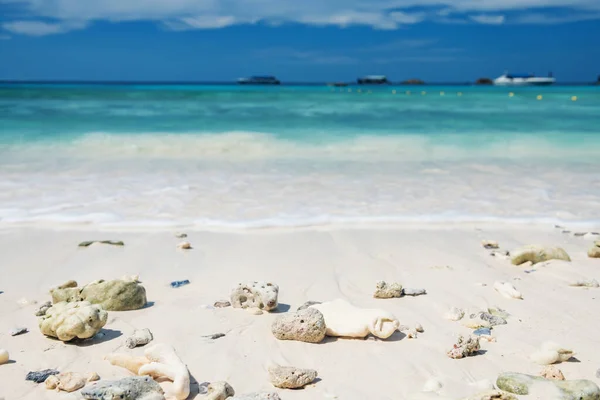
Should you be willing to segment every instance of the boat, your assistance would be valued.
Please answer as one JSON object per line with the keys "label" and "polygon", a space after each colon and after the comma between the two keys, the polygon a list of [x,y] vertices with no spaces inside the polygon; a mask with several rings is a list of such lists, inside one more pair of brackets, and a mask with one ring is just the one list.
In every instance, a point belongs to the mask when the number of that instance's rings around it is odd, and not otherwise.
{"label": "boat", "polygon": [[370,75],[368,76],[362,77],[357,79],[357,83],[360,84],[386,84],[390,83],[385,75]]}
{"label": "boat", "polygon": [[528,86],[532,85],[534,86],[551,85],[555,83],[556,79],[552,75],[552,73],[549,73],[548,77],[537,77],[532,74],[510,74],[506,72],[501,76],[494,80],[494,85],[501,86]]}
{"label": "boat", "polygon": [[272,76],[251,76],[253,77],[243,78],[239,78],[237,82],[239,83],[237,84],[243,84],[266,85],[280,85],[281,83],[276,77]]}

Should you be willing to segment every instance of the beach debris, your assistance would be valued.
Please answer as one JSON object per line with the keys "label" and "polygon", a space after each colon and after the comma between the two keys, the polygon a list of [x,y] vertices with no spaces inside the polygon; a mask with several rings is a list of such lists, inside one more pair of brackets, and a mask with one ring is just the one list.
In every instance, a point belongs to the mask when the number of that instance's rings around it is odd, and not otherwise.
{"label": "beach debris", "polygon": [[178,233],[180,232],[177,233],[176,232],[174,236],[179,239],[187,238],[188,235],[185,233]]}
{"label": "beach debris", "polygon": [[485,321],[489,322],[491,326],[505,325],[507,323],[506,319],[503,318],[499,316],[491,314],[490,312],[482,312],[484,311],[473,314],[470,315],[470,318],[478,318]]}
{"label": "beach debris", "polygon": [[381,339],[387,339],[397,330],[400,324],[397,318],[392,314],[384,310],[378,309],[365,309],[357,307],[342,299],[337,299],[332,301],[316,305],[309,307],[319,310],[323,315],[326,327],[326,335],[338,337],[347,337],[362,338],[366,337],[369,333]]}
{"label": "beach debris", "polygon": [[313,305],[320,304],[322,303],[318,301],[307,301],[299,307],[298,306],[297,311],[300,311],[308,308]]}
{"label": "beach debris", "polygon": [[95,240],[91,241],[86,241],[79,243],[78,247],[88,247],[91,245],[96,243],[101,244],[106,244],[116,246],[124,246],[124,242],[123,241],[103,240]]}
{"label": "beach debris", "polygon": [[376,289],[373,296],[375,298],[385,299],[394,298],[398,298],[402,296],[402,285],[398,283],[389,283],[389,284],[384,281],[380,281],[376,283]]}
{"label": "beach debris", "polygon": [[480,349],[479,338],[475,336],[471,336],[465,339],[461,334],[458,338],[457,343],[453,345],[453,348],[447,352],[448,357],[455,359],[460,359],[466,357],[475,355]]}
{"label": "beach debris", "polygon": [[457,321],[461,320],[464,316],[466,312],[462,309],[455,307],[451,307],[449,311],[444,314],[444,318],[453,321]]}
{"label": "beach debris", "polygon": [[493,284],[494,289],[500,293],[503,296],[507,298],[519,299],[523,299],[522,295],[510,282],[504,282],[498,281]]}
{"label": "beach debris", "polygon": [[569,286],[577,287],[581,287],[596,288],[600,287],[600,283],[595,279],[582,279],[584,280],[580,280],[573,282],[569,283]]}
{"label": "beach debris", "polygon": [[8,351],[0,348],[0,365],[4,364],[8,362],[10,358]]}
{"label": "beach debris", "polygon": [[97,334],[107,322],[108,313],[99,305],[93,305],[85,300],[80,302],[61,302],[53,305],[39,320],[39,326],[40,330],[44,335],[57,338],[64,342],[72,340],[75,338],[84,339],[90,338]]}
{"label": "beach debris", "polygon": [[160,385],[148,376],[139,377],[129,377],[114,381],[101,381],[84,388],[81,392],[82,397],[87,400],[106,400],[111,399],[134,400],[165,400],[164,392]]}
{"label": "beach debris", "polygon": [[121,311],[136,310],[144,307],[147,303],[145,287],[133,281],[125,281],[120,279],[111,281],[99,280],[90,283],[82,287],[55,288],[50,291],[53,303],[83,301],[87,301],[91,303],[101,305],[106,311]]}
{"label": "beach debris", "polygon": [[87,378],[87,382],[92,382],[100,380],[100,377],[96,372],[92,372],[88,374]]}
{"label": "beach debris", "polygon": [[406,333],[406,337],[409,339],[416,339],[417,337],[417,333],[416,329],[409,329]]}
{"label": "beach debris", "polygon": [[322,341],[326,334],[326,326],[323,314],[318,310],[311,307],[294,313],[290,313],[279,316],[275,319],[271,327],[272,334],[279,340],[291,340],[312,343],[318,343]]}
{"label": "beach debris", "polygon": [[192,246],[190,242],[182,242],[177,245],[177,248],[186,250],[191,249],[192,249]]}
{"label": "beach debris", "polygon": [[215,334],[203,336],[206,338],[214,340],[223,337],[227,335],[223,333],[215,333]]}
{"label": "beach debris", "polygon": [[232,306],[230,305],[232,304],[228,301],[224,300],[221,300],[214,303],[214,305],[215,308],[224,308]]}
{"label": "beach debris", "polygon": [[170,284],[171,287],[174,288],[178,288],[185,285],[190,284],[190,281],[186,279],[187,280],[176,281],[172,281]]}
{"label": "beach debris", "polygon": [[571,259],[564,249],[557,247],[550,247],[538,245],[527,245],[510,252],[512,265],[520,265],[528,261],[534,264],[541,262],[552,260],[556,260],[571,261]]}
{"label": "beach debris", "polygon": [[[519,395],[527,395],[532,393],[532,388],[536,386],[539,391],[543,385],[555,390],[560,399],[569,400],[595,400],[600,398],[600,389],[594,382],[587,380],[554,380],[525,374],[510,372],[506,372],[499,375],[496,382],[497,387],[502,390]],[[550,392],[547,389],[545,393]]]}
{"label": "beach debris", "polygon": [[28,328],[24,327],[17,327],[10,330],[9,333],[11,336],[15,336],[23,334],[28,332]]}
{"label": "beach debris", "polygon": [[479,393],[464,400],[518,400],[517,397],[509,393],[498,390],[490,389],[492,390],[486,390],[485,392]]}
{"label": "beach debris", "polygon": [[587,252],[589,258],[600,258],[600,241],[596,241],[592,247],[588,250],[588,254]]}
{"label": "beach debris", "polygon": [[563,348],[555,342],[547,341],[542,344],[541,349],[530,356],[531,360],[541,365],[547,365],[564,362],[570,359],[575,354],[572,350]]}
{"label": "beach debris", "polygon": [[487,327],[483,327],[485,328],[480,328],[475,330],[473,333],[473,335],[478,336],[491,336],[491,329]]}
{"label": "beach debris", "polygon": [[64,373],[60,373],[56,375],[50,375],[44,382],[47,389],[54,389],[58,391],[72,392],[80,389],[85,386],[86,382],[86,378],[82,375],[78,373],[70,372],[66,372]]}
{"label": "beach debris", "polygon": [[415,326],[415,328],[416,332],[421,333],[425,332],[424,331],[424,329],[421,324],[417,323]]}
{"label": "beach debris", "polygon": [[58,375],[60,371],[53,369],[48,369],[44,370],[36,371],[31,371],[27,373],[25,380],[30,381],[32,381],[39,384],[45,382],[48,377],[52,375]]}
{"label": "beach debris", "polygon": [[247,308],[246,311],[251,314],[254,315],[262,315],[263,313],[263,311],[261,309],[257,308]]}
{"label": "beach debris", "polygon": [[499,247],[499,245],[497,241],[489,240],[482,240],[481,245],[486,249],[498,249]]}
{"label": "beach debris", "polygon": [[416,296],[423,295],[427,294],[426,289],[418,288],[417,289],[413,288],[403,288],[402,290],[402,294],[405,296]]}
{"label": "beach debris", "polygon": [[271,392],[259,392],[255,393],[251,393],[232,397],[228,400],[281,400],[281,399],[277,393]]}
{"label": "beach debris", "polygon": [[200,385],[200,395],[198,398],[201,400],[225,400],[235,395],[235,391],[227,382],[223,381],[209,383],[207,382]]}
{"label": "beach debris", "polygon": [[317,378],[318,374],[316,370],[308,369],[302,369],[289,366],[272,365],[268,368],[269,378],[272,385],[278,388],[289,389],[295,389],[303,387],[312,382]]}
{"label": "beach debris", "polygon": [[565,378],[561,370],[556,367],[553,365],[549,365],[544,367],[544,368],[540,373],[541,376],[547,379],[560,380],[565,380]]}
{"label": "beach debris", "polygon": [[110,354],[105,357],[111,364],[125,368],[139,376],[149,375],[157,379],[167,379],[173,382],[173,394],[177,400],[184,400],[189,396],[190,390],[190,376],[187,367],[180,358],[172,346],[165,344],[159,343],[145,349],[144,353],[145,357],[136,357],[126,354],[120,354],[116,353]]}
{"label": "beach debris", "polygon": [[442,384],[439,380],[434,378],[429,378],[426,382],[423,387],[422,391],[425,392],[437,392],[442,389],[443,385]]}
{"label": "beach debris", "polygon": [[36,316],[44,316],[48,309],[52,307],[52,302],[50,301],[48,301],[44,303],[36,310],[35,315]]}
{"label": "beach debris", "polygon": [[278,304],[278,295],[279,289],[278,285],[268,282],[260,281],[256,281],[252,282],[240,283],[231,290],[230,297],[230,302],[234,308],[258,308],[267,311],[271,311],[277,308]]}
{"label": "beach debris", "polygon": [[147,327],[143,329],[136,329],[132,335],[126,338],[125,343],[128,348],[132,349],[138,346],[143,346],[149,343],[153,340],[153,336],[151,332]]}

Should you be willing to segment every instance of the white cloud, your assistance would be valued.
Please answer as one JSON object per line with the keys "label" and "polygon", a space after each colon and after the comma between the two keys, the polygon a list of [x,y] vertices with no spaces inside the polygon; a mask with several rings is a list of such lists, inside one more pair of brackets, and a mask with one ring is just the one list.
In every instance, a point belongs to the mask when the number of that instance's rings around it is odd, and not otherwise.
{"label": "white cloud", "polygon": [[[404,25],[415,24],[427,19],[439,22],[458,23],[558,23],[566,21],[555,11],[549,13],[548,8],[564,10],[561,15],[592,15],[600,20],[600,0],[301,0],[79,0],[0,0],[0,8],[6,21],[13,17],[18,21],[7,22],[15,33],[34,34],[52,34],[80,28],[72,21],[155,21],[170,29],[176,30],[193,29],[216,29],[238,24],[264,23],[273,25],[291,22],[314,25],[330,25],[343,27],[359,25],[382,29],[396,29]],[[8,4],[11,15],[1,8]],[[506,22],[503,15],[507,15]]]}
{"label": "white cloud", "polygon": [[505,21],[505,16],[503,15],[492,15],[480,14],[478,15],[473,15],[469,16],[470,19],[475,22],[482,24],[496,25],[500,25],[504,23]]}
{"label": "white cloud", "polygon": [[83,22],[72,22],[48,23],[40,21],[34,21],[24,20],[22,21],[15,21],[7,22],[2,24],[3,29],[12,33],[17,34],[33,36],[42,36],[63,33],[73,30],[82,29],[86,27],[87,23]]}

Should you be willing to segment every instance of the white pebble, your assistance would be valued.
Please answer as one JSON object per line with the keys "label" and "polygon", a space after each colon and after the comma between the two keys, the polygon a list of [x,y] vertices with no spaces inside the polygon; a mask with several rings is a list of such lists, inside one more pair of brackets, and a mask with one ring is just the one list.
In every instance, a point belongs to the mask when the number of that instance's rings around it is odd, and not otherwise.
{"label": "white pebble", "polygon": [[423,333],[424,331],[424,329],[421,324],[417,323],[415,327],[415,330],[420,333]]}

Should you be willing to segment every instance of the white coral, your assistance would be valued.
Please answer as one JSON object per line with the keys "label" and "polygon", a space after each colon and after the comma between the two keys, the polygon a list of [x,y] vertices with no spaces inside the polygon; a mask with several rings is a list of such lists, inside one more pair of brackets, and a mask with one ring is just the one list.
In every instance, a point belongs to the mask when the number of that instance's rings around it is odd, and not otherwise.
{"label": "white coral", "polygon": [[563,348],[556,343],[549,341],[543,343],[540,350],[531,355],[531,360],[541,365],[548,365],[556,363],[564,362],[570,359],[574,354],[572,350]]}
{"label": "white coral", "polygon": [[93,305],[86,301],[81,301],[77,302],[61,302],[56,304],[47,310],[45,315],[39,319],[39,327],[42,333],[47,336],[55,337],[62,341],[69,341],[75,338],[85,339],[93,337],[96,333],[100,331],[107,321],[108,313],[99,305]]}
{"label": "white coral", "polygon": [[522,295],[511,283],[507,282],[501,282],[497,281],[499,282],[495,282],[493,288],[506,298],[523,299]]}

